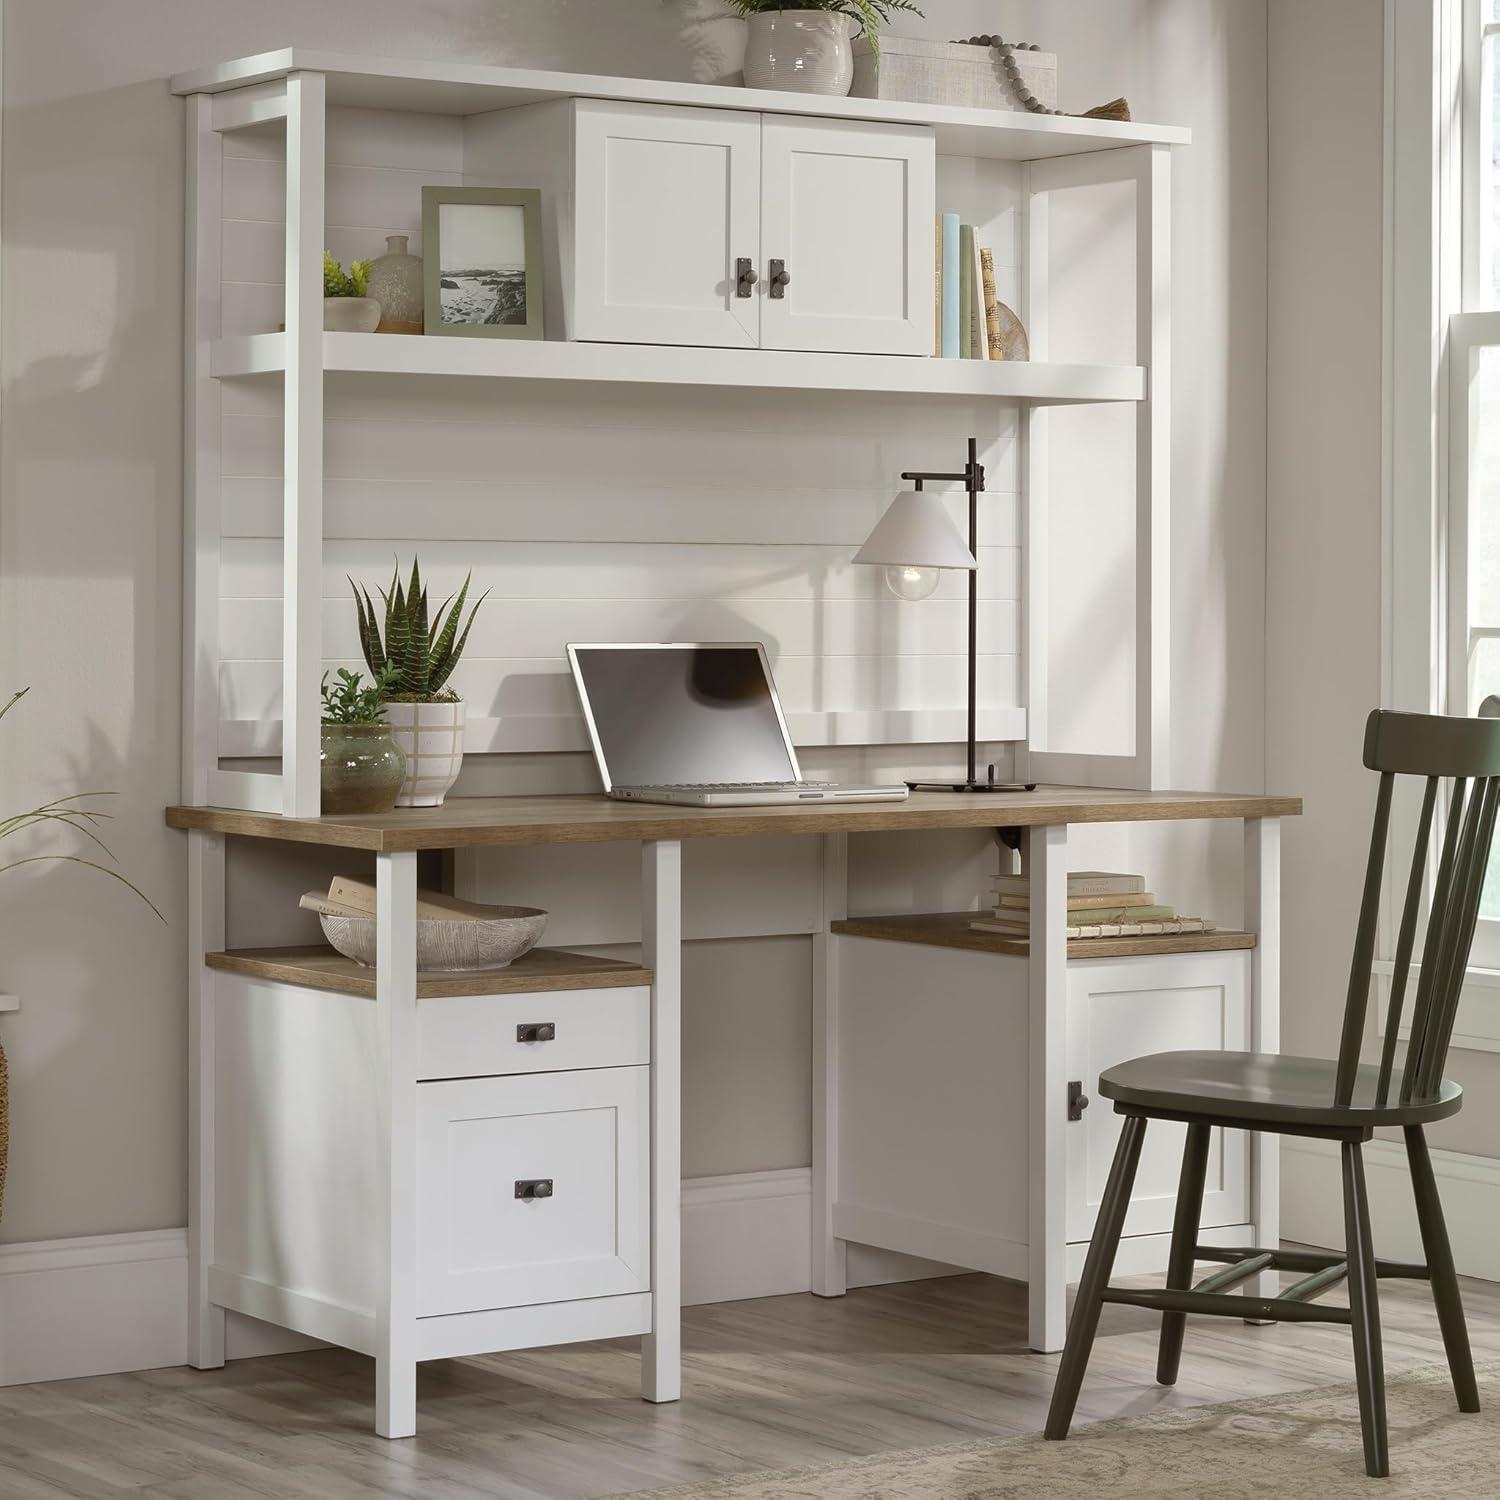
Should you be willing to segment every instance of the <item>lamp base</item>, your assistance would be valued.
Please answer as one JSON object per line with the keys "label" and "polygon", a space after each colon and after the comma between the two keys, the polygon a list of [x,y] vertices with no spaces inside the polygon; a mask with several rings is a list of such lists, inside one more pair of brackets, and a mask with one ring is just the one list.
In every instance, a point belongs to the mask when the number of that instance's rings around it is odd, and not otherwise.
{"label": "lamp base", "polygon": [[906,786],[912,791],[930,790],[957,793],[1010,793],[1029,792],[1036,789],[1036,783],[1010,783],[991,781],[969,780],[957,782],[923,782],[907,781]]}

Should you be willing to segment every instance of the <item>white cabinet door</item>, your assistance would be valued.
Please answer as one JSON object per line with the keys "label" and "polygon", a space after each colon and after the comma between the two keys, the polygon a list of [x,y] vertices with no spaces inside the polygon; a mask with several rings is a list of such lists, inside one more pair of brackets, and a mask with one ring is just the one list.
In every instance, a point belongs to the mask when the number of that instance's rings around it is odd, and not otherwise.
{"label": "white cabinet door", "polygon": [[577,100],[575,118],[574,314],[570,336],[582,340],[754,348],[759,343],[759,296],[735,277],[737,259],[756,262],[759,241],[761,117],[753,112]]}
{"label": "white cabinet door", "polygon": [[[1249,1049],[1249,952],[1226,952],[1075,961],[1068,964],[1068,1077],[1081,1082],[1091,1102],[1080,1121],[1068,1124],[1066,1238],[1074,1243],[1090,1239],[1122,1122],[1107,1099],[1096,1097],[1100,1072],[1118,1062],[1160,1051]],[[1171,1231],[1186,1126],[1174,1122],[1150,1121],[1124,1231],[1127,1236]],[[1201,1223],[1208,1226],[1245,1223],[1248,1218],[1248,1142],[1244,1132],[1213,1130]]]}
{"label": "white cabinet door", "polygon": [[[934,137],[928,128],[765,115],[762,140],[761,345],[768,348],[859,353],[930,355],[933,341],[935,161]],[[776,261],[788,277],[783,287],[775,284]]]}
{"label": "white cabinet door", "polygon": [[618,1067],[557,1073],[418,1084],[418,1315],[426,1316],[638,1292],[649,1288],[648,1133],[649,1067]]}

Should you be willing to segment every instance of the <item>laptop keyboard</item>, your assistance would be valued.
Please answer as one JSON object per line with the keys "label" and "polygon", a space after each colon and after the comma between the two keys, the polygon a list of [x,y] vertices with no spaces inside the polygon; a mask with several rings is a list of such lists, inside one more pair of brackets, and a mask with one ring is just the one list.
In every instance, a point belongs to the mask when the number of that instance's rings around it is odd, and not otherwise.
{"label": "laptop keyboard", "polygon": [[787,782],[777,781],[773,782],[731,782],[709,783],[665,784],[659,789],[666,790],[682,790],[720,792],[821,789],[829,783],[799,781]]}

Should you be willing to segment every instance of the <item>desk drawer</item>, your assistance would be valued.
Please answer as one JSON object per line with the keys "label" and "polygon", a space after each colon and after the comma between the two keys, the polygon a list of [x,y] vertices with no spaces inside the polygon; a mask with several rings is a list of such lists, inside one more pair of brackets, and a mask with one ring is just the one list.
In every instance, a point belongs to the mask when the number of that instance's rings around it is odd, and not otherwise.
{"label": "desk drawer", "polygon": [[[650,1061],[650,991],[648,986],[481,996],[460,996],[425,999],[419,1003],[419,1079],[427,1080],[641,1065]],[[518,1028],[541,1028],[539,1040],[519,1040]]]}
{"label": "desk drawer", "polygon": [[637,1292],[647,1290],[649,1232],[648,1067],[632,1067],[539,1075],[423,1083],[418,1086],[418,1316],[427,1316]]}

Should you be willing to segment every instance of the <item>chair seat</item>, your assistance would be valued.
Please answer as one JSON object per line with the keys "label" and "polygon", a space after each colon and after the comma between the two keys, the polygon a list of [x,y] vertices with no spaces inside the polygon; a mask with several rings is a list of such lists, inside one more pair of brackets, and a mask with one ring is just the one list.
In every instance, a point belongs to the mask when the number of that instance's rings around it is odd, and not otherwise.
{"label": "chair seat", "polygon": [[1451,1116],[1462,1107],[1462,1088],[1444,1078],[1434,1098],[1404,1104],[1399,1101],[1400,1070],[1392,1081],[1389,1100],[1383,1107],[1375,1104],[1379,1069],[1373,1064],[1360,1065],[1351,1107],[1339,1108],[1334,1105],[1337,1064],[1331,1060],[1287,1055],[1213,1051],[1183,1051],[1139,1057],[1107,1069],[1100,1077],[1099,1093],[1134,1113],[1189,1116],[1291,1127],[1329,1128],[1419,1124]]}

